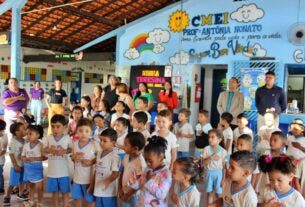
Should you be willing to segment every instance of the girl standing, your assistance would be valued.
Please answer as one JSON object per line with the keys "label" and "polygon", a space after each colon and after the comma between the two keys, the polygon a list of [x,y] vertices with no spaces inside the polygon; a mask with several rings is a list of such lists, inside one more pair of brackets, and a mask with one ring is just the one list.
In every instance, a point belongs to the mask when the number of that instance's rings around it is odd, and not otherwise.
{"label": "girl standing", "polygon": [[37,189],[38,198],[37,207],[42,206],[43,192],[43,168],[42,161],[45,159],[42,152],[43,146],[39,139],[43,138],[43,128],[39,125],[30,125],[27,129],[28,143],[24,145],[22,153],[22,159],[24,163],[25,178],[28,182],[29,188],[29,201],[24,202],[24,206],[34,206],[34,198],[35,188]]}
{"label": "girl standing", "polygon": [[214,197],[214,193],[216,193],[216,198],[219,198],[222,193],[222,183],[224,178],[225,172],[225,165],[227,153],[225,149],[223,149],[220,145],[223,139],[222,136],[222,132],[216,129],[213,129],[208,132],[209,138],[209,146],[205,147],[202,152],[203,164],[206,171],[206,175],[205,179],[207,180],[206,189],[206,190],[208,197],[208,204],[209,204],[213,203]]}
{"label": "girl standing", "polygon": [[129,121],[126,119],[122,117],[120,117],[115,121],[114,128],[116,131],[118,135],[117,142],[116,140],[116,145],[118,149],[118,154],[120,157],[122,161],[125,155],[124,147],[124,143],[125,137],[126,137],[128,133]]}
{"label": "girl standing", "polygon": [[83,117],[85,118],[92,119],[92,118],[94,114],[94,112],[91,105],[91,100],[89,96],[83,96],[81,99],[81,106],[83,110]]}
{"label": "girl standing", "polygon": [[293,188],[292,188],[290,184],[294,176],[295,170],[295,164],[294,166],[293,161],[290,157],[284,156],[276,157],[272,158],[269,156],[261,156],[259,159],[259,166],[260,170],[264,172],[269,174],[270,181],[270,185],[263,189],[262,195],[258,197],[259,201],[259,207],[282,206],[289,207],[293,207],[297,206],[304,207],[305,203],[304,199],[300,193]]}
{"label": "girl standing", "polygon": [[197,180],[199,176],[199,168],[200,168],[199,164],[195,162],[193,158],[187,157],[189,158],[180,158],[175,161],[173,171],[173,180],[175,181],[174,190],[174,194],[172,197],[172,199],[175,205],[180,207],[183,206],[193,206],[195,207],[200,205],[200,197],[201,197],[200,193],[197,189],[195,183]]}
{"label": "girl standing", "polygon": [[150,139],[148,139],[148,143],[144,149],[144,157],[146,161],[148,168],[137,180],[136,175],[131,178],[130,183],[133,183],[132,188],[138,191],[138,196],[137,207],[150,206],[156,206],[163,207],[167,206],[166,198],[169,192],[172,182],[172,177],[169,168],[164,164],[165,153],[167,146],[167,141],[162,137],[154,136]]}

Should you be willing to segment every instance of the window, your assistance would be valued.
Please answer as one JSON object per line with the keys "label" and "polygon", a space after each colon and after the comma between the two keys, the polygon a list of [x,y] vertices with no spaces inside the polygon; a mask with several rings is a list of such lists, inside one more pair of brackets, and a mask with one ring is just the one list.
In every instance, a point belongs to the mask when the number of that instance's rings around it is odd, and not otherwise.
{"label": "window", "polygon": [[295,113],[299,112],[304,113],[305,111],[305,65],[287,65],[288,69],[287,88],[287,95],[288,109],[288,113]]}

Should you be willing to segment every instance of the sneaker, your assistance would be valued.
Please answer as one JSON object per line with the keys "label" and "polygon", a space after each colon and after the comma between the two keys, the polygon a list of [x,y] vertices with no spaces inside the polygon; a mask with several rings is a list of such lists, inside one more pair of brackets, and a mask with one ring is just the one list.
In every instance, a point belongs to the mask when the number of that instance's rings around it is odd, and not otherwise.
{"label": "sneaker", "polygon": [[9,197],[4,197],[3,204],[3,206],[9,206],[12,204],[10,202],[11,198]]}
{"label": "sneaker", "polygon": [[28,196],[27,196],[23,194],[21,195],[17,194],[17,199],[22,200],[20,201],[25,201],[29,200]]}
{"label": "sneaker", "polygon": [[2,187],[0,190],[0,195],[2,195],[6,192],[5,191]]}

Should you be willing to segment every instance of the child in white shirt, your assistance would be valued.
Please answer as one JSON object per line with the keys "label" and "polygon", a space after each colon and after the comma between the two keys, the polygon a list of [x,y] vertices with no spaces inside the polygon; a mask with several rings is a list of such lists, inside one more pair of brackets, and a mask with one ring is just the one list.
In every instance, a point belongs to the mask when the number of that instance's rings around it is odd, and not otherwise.
{"label": "child in white shirt", "polygon": [[169,126],[171,125],[172,121],[172,113],[168,110],[164,110],[159,113],[158,112],[157,121],[157,125],[159,130],[152,133],[152,136],[156,135],[157,136],[162,137],[167,140],[167,148],[165,154],[165,162],[171,171],[172,170],[174,161],[176,160],[177,154],[177,147],[179,146],[177,143],[177,139],[175,135],[169,130]]}
{"label": "child in white shirt", "polygon": [[199,174],[199,168],[198,163],[195,162],[193,158],[187,157],[183,157],[177,159],[174,164],[173,173],[172,175],[175,182],[174,187],[174,194],[172,195],[172,199],[175,205],[176,206],[183,207],[187,207],[191,206],[195,207],[199,207],[200,203],[200,199],[201,195],[196,186],[196,181],[198,180]]}
{"label": "child in white shirt", "polygon": [[44,151],[48,158],[48,168],[47,175],[46,190],[48,193],[52,193],[53,207],[59,207],[59,192],[63,193],[62,194],[62,206],[67,207],[69,204],[69,194],[71,190],[70,185],[71,181],[69,173],[69,169],[68,154],[72,152],[72,144],[71,140],[69,136],[64,134],[66,127],[66,121],[64,115],[54,115],[51,119],[51,128],[52,134],[48,136],[43,139]]}
{"label": "child in white shirt", "polygon": [[94,198],[92,194],[88,189],[90,182],[91,174],[93,170],[93,165],[96,160],[96,156],[98,152],[99,148],[98,144],[94,140],[90,140],[90,136],[92,132],[92,128],[93,124],[89,119],[81,119],[78,124],[76,132],[80,139],[73,143],[72,148],[72,160],[74,163],[73,186],[72,187],[72,197],[75,201],[74,202],[74,206],[79,207],[85,206],[84,201],[86,201],[88,207],[93,207],[94,203]]}
{"label": "child in white shirt", "polygon": [[257,207],[257,196],[253,188],[247,178],[255,170],[256,166],[256,155],[248,151],[240,151],[233,153],[230,157],[230,166],[227,172],[227,177],[224,182],[223,193],[223,198],[219,199],[212,204],[207,207],[220,207],[224,206],[229,207],[233,206],[240,207]]}
{"label": "child in white shirt", "polygon": [[124,143],[125,137],[126,137],[128,133],[129,121],[126,119],[122,117],[120,117],[115,121],[114,128],[116,131],[118,135],[118,137],[116,143],[116,150],[121,160],[121,162],[124,158],[125,154],[124,147]]}
{"label": "child in white shirt", "polygon": [[146,127],[148,120],[147,114],[143,111],[138,111],[134,113],[133,116],[131,124],[133,128],[134,131],[141,132],[145,138],[147,140],[150,136],[150,134]]}
{"label": "child in white shirt", "polygon": [[303,196],[290,185],[294,176],[295,170],[295,166],[292,159],[284,155],[279,157],[275,157],[261,156],[259,159],[259,164],[260,170],[264,172],[269,174],[270,185],[263,189],[261,189],[263,193],[259,197],[259,207],[267,207],[272,205],[277,206],[294,207],[298,206],[303,207],[305,206],[305,202]]}
{"label": "child in white shirt", "polygon": [[134,112],[133,111],[132,118],[133,119],[135,113],[141,111],[145,112],[147,116],[147,120],[146,125],[145,124],[147,130],[150,131],[151,117],[150,113],[148,111],[148,99],[145,97],[138,97],[138,110]]}
{"label": "child in white shirt", "polygon": [[290,132],[287,139],[288,139],[287,142],[288,147],[287,152],[286,151],[287,156],[291,156],[296,160],[301,160],[305,158],[305,138],[304,133],[305,129],[303,121],[300,119],[296,119],[290,123]]}
{"label": "child in white shirt", "polygon": [[266,112],[264,116],[265,125],[260,128],[258,132],[258,136],[259,140],[257,146],[257,151],[260,155],[264,155],[266,152],[270,150],[270,140],[271,134],[275,131],[280,131],[280,129],[276,126],[276,122],[275,119],[277,115],[273,112]]}
{"label": "child in white shirt", "polygon": [[119,198],[123,201],[122,204],[123,207],[127,207],[136,206],[137,201],[137,197],[135,195],[135,190],[131,188],[130,178],[135,176],[137,177],[141,175],[147,167],[146,163],[142,154],[143,149],[146,143],[144,136],[139,132],[130,132],[126,137],[124,141],[124,149],[126,154],[122,162],[123,168],[119,181],[119,187],[118,194]]}
{"label": "child in white shirt", "polygon": [[178,116],[179,122],[174,125],[173,133],[176,135],[179,147],[178,148],[178,158],[183,157],[189,157],[190,145],[191,141],[193,141],[194,135],[194,133],[192,125],[189,122],[188,124],[188,120],[191,114],[190,110],[183,108],[179,110],[179,114]]}
{"label": "child in white shirt", "polygon": [[224,112],[221,116],[219,126],[222,131],[224,139],[224,145],[227,152],[229,156],[232,152],[233,134],[233,132],[230,126],[230,125],[233,120],[233,115],[228,112]]}
{"label": "child in white shirt", "polygon": [[207,110],[201,109],[198,114],[198,123],[195,128],[196,132],[195,146],[195,157],[200,157],[200,155],[203,149],[204,148],[209,145],[208,138],[208,133],[212,128],[211,124],[209,122],[208,124],[209,117],[209,113]]}
{"label": "child in white shirt", "polygon": [[121,117],[125,118],[129,120],[130,118],[128,114],[124,113],[124,112],[126,105],[123,101],[118,101],[115,106],[115,108],[114,106],[116,112],[112,114],[111,119],[111,127],[113,127],[116,120],[120,117]]}
{"label": "child in white shirt", "polygon": [[238,127],[235,128],[233,132],[233,141],[234,151],[237,151],[236,143],[238,138],[239,137],[244,134],[247,134],[251,136],[253,140],[253,134],[251,129],[247,127],[248,123],[248,115],[244,113],[242,113],[238,115],[236,120]]}
{"label": "child in white shirt", "polygon": [[96,142],[99,142],[100,140],[100,134],[106,129],[107,129],[105,122],[106,122],[106,121],[102,115],[98,114],[97,114],[93,116],[92,121],[95,123],[96,129],[95,129],[93,137]]}
{"label": "child in white shirt", "polygon": [[116,144],[117,134],[115,130],[111,128],[108,128],[101,133],[100,138],[100,146],[102,150],[101,152],[98,152],[95,165],[95,170],[92,174],[91,182],[88,191],[91,192],[94,188],[94,195],[96,198],[96,206],[113,206],[113,207],[117,206],[118,182],[120,162],[120,159],[114,148]]}
{"label": "child in white shirt", "polygon": [[216,192],[216,198],[219,198],[222,193],[222,189],[221,184],[224,178],[226,168],[225,167],[226,158],[227,154],[226,150],[221,147],[220,144],[222,140],[222,135],[221,131],[216,129],[213,129],[209,131],[209,146],[205,147],[203,151],[201,156],[202,158],[202,162],[206,171],[206,175],[205,179],[207,183],[206,184],[206,191],[208,196],[207,200],[209,204],[213,203],[214,199],[214,195]]}

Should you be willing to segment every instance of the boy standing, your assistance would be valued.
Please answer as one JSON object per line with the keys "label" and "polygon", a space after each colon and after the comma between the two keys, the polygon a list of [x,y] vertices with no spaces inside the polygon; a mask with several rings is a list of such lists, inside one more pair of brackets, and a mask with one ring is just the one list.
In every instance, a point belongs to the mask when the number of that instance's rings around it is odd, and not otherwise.
{"label": "boy standing", "polygon": [[132,126],[135,132],[136,131],[142,133],[146,140],[150,137],[150,134],[146,127],[146,124],[148,120],[147,114],[143,111],[138,111],[134,113],[132,121]]}
{"label": "boy standing", "polygon": [[237,126],[239,126],[235,128],[233,132],[233,139],[234,151],[237,151],[236,144],[238,137],[239,137],[244,134],[248,134],[249,135],[253,138],[253,134],[251,129],[247,127],[248,123],[248,115],[244,113],[242,113],[237,116]]}

